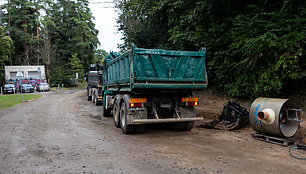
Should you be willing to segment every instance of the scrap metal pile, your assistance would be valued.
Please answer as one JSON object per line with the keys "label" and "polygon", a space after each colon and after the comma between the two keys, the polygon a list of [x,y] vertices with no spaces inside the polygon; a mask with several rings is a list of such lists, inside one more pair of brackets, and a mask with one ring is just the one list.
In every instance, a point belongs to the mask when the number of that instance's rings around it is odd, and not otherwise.
{"label": "scrap metal pile", "polygon": [[246,109],[246,108],[241,107],[240,105],[234,102],[228,101],[228,105],[224,106],[222,114],[219,117],[212,121],[203,125],[202,126],[202,127],[207,128],[213,128],[217,129],[228,130],[237,129],[249,124],[249,113]]}

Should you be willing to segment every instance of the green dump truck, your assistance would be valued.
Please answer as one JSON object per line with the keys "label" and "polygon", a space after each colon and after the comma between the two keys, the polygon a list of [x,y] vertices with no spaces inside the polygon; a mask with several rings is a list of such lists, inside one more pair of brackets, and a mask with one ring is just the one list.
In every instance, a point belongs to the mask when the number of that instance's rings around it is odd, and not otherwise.
{"label": "green dump truck", "polygon": [[102,116],[113,116],[115,126],[122,129],[124,134],[138,133],[143,131],[145,124],[160,123],[168,123],[169,127],[173,130],[179,131],[192,129],[194,122],[203,119],[195,116],[194,106],[198,105],[198,98],[192,95],[192,91],[207,88],[207,75],[205,67],[206,48],[202,48],[199,52],[178,51],[174,51],[155,49],[148,49],[138,48],[132,44],[132,49],[120,55],[111,52],[106,58],[104,62],[103,84],[102,93],[103,98],[102,107]]}
{"label": "green dump truck", "polygon": [[86,76],[87,84],[87,97],[88,101],[92,101],[97,106],[102,104],[102,89],[103,69],[103,65],[99,65],[99,62],[95,63],[97,64],[92,64],[90,65]]}

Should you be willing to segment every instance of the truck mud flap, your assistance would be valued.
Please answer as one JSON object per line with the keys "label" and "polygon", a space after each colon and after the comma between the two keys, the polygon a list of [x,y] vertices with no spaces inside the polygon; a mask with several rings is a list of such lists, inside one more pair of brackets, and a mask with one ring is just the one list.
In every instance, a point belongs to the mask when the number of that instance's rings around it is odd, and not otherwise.
{"label": "truck mud flap", "polygon": [[130,124],[145,124],[162,123],[179,122],[196,121],[200,121],[204,119],[201,117],[197,117],[195,118],[175,118],[159,119],[136,119],[132,120]]}

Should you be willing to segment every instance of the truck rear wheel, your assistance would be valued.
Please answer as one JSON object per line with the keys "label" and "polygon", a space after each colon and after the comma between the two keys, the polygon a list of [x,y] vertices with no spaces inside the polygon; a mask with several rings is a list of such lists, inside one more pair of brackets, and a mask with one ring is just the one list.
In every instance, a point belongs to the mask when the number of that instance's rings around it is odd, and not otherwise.
{"label": "truck rear wheel", "polygon": [[120,128],[120,106],[119,108],[120,104],[120,101],[118,100],[116,100],[114,105],[113,108],[113,116],[115,127]]}
{"label": "truck rear wheel", "polygon": [[185,124],[185,122],[177,122],[175,123],[171,123],[170,125],[170,129],[174,131],[180,131],[184,130]]}
{"label": "truck rear wheel", "polygon": [[103,102],[102,103],[102,111],[101,115],[102,115],[101,119],[102,121],[102,117],[110,117],[111,115],[109,110],[105,109]]}
{"label": "truck rear wheel", "polygon": [[95,93],[92,93],[92,102],[95,103],[95,100],[96,96],[95,98]]}
{"label": "truck rear wheel", "polygon": [[89,92],[87,90],[87,100],[90,101],[92,100],[92,96],[89,96]]}
{"label": "truck rear wheel", "polygon": [[185,123],[185,128],[184,129],[185,131],[189,131],[193,128],[194,122],[195,121],[190,121]]}
{"label": "truck rear wheel", "polygon": [[95,105],[98,106],[100,105],[100,102],[98,101],[98,97],[95,97]]}
{"label": "truck rear wheel", "polygon": [[134,126],[132,125],[128,125],[127,122],[127,107],[125,103],[126,102],[123,102],[120,109],[120,121],[122,132],[125,134],[130,134],[134,133]]}
{"label": "truck rear wheel", "polygon": [[134,129],[134,133],[142,133],[144,131],[145,125],[135,125]]}
{"label": "truck rear wheel", "polygon": [[182,122],[172,123],[170,127],[171,130],[176,131],[189,131],[193,128],[194,122],[195,121],[190,121],[186,122]]}

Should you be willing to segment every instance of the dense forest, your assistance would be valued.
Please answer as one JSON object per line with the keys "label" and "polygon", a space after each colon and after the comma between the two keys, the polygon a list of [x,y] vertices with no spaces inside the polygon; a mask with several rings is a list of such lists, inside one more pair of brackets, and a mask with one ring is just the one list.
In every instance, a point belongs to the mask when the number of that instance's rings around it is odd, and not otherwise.
{"label": "dense forest", "polygon": [[207,65],[210,84],[226,92],[229,96],[246,97],[269,96],[278,96],[283,94],[297,91],[306,94],[306,63],[305,52],[306,30],[306,1],[296,0],[190,0],[118,0],[116,4],[119,14],[118,22],[120,29],[123,33],[125,42],[121,47],[126,48],[133,42],[139,47],[197,51],[201,47],[207,47]]}
{"label": "dense forest", "polygon": [[[8,50],[1,51],[1,72],[2,74],[4,65],[45,65],[49,82],[54,84],[63,83],[68,86],[69,79],[77,72],[82,76],[84,68],[95,61],[95,54],[99,42],[97,36],[98,32],[93,21],[93,17],[89,8],[89,4],[88,0],[77,0],[71,1],[59,0],[55,1],[47,0],[8,0],[2,7],[1,19],[2,27],[0,31],[0,35],[6,33],[6,37],[10,37],[14,44],[10,47],[0,45],[3,48],[10,48],[11,52]],[[11,42],[6,41],[6,45]],[[1,76],[3,80],[3,73]]]}
{"label": "dense forest", "polygon": [[[206,61],[210,85],[215,87],[231,96],[239,97],[278,96],[289,93],[297,93],[306,95],[306,62],[305,53],[306,31],[306,1],[296,0],[187,0],[114,0],[118,14],[117,22],[119,27],[119,31],[123,33],[124,44],[120,45],[122,50],[128,49],[131,43],[135,43],[138,47],[196,51],[201,47],[207,47],[207,57]],[[91,63],[105,55],[105,51],[97,49],[99,42],[97,38],[98,33],[93,22],[93,17],[88,6],[88,0],[71,0],[67,1],[61,0],[54,1],[48,0],[9,0],[2,7],[0,33],[0,74],[3,79],[3,65],[31,65],[42,64],[46,66],[49,82],[53,83],[64,82],[76,72],[81,73]]]}

